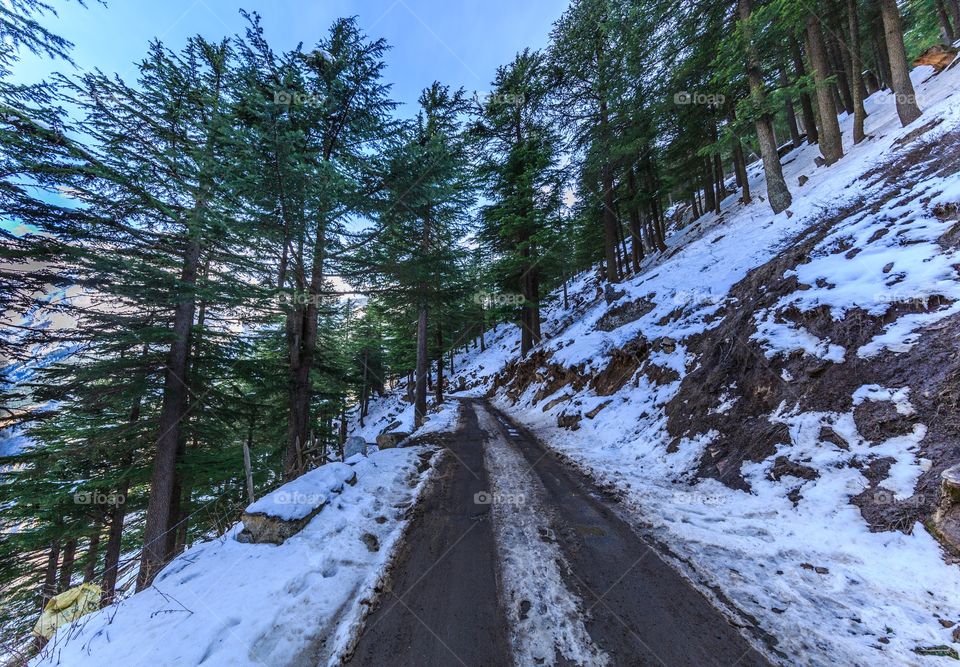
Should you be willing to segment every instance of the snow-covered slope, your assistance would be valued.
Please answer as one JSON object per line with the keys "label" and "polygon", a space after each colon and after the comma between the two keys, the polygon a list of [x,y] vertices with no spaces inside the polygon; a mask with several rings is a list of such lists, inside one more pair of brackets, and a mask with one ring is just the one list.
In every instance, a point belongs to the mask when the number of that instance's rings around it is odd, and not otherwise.
{"label": "snow-covered slope", "polygon": [[[912,72],[925,115],[901,129],[889,91],[868,98],[867,141],[852,147],[850,117],[841,117],[846,157],[831,167],[817,167],[818,147],[807,145],[784,156],[784,172],[795,200],[787,212],[771,215],[759,162],[749,169],[755,202],[743,207],[735,194],[724,201],[721,216],[709,214],[673,236],[666,253],[648,259],[643,272],[619,284],[609,303],[593,273],[580,275],[569,285],[570,307],[563,309],[556,294],[544,320],[545,341],[524,360],[517,359],[520,338],[515,327],[503,325],[489,336],[484,353],[475,348],[457,357],[450,387],[466,383],[466,394],[486,394],[550,445],[620,495],[624,512],[669,548],[678,566],[720,604],[736,605],[772,637],[774,655],[791,664],[950,664],[928,653],[960,648],[951,633],[960,616],[960,571],[923,524],[935,506],[939,471],[955,462],[956,423],[942,416],[944,387],[960,378],[955,349],[960,309],[957,205],[960,201],[960,67],[933,77],[929,67]],[[404,405],[394,394],[382,403],[385,413]]]}
{"label": "snow-covered slope", "polygon": [[[406,526],[407,511],[423,491],[428,472],[423,459],[435,454],[430,447],[384,450],[350,460],[357,483],[345,486],[334,496],[323,495],[329,504],[300,532],[279,545],[242,543],[235,539],[243,524],[237,524],[219,539],[196,544],[170,563],[146,590],[60,629],[50,644],[30,665],[102,666],[107,665],[313,665],[334,664],[349,649]],[[271,507],[301,508],[313,492],[333,489],[331,479],[344,480],[345,463],[333,463],[329,474],[321,468],[271,493],[267,500]],[[309,486],[310,475],[323,477],[318,485]]]}

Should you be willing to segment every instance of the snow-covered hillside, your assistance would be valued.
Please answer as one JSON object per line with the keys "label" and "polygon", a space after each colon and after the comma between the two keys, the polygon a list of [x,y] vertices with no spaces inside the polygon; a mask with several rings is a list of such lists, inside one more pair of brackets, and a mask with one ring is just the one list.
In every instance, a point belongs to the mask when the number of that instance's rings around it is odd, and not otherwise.
{"label": "snow-covered hillside", "polygon": [[[408,523],[409,511],[424,489],[431,469],[426,461],[437,454],[430,447],[410,447],[357,455],[347,462],[356,474],[356,484],[344,486],[334,497],[324,492],[321,502],[327,505],[298,533],[279,545],[244,543],[235,539],[244,526],[240,522],[218,539],[193,545],[165,568],[149,588],[61,629],[31,665],[248,665],[336,664],[353,642]],[[310,473],[280,488],[250,508],[261,512],[266,501],[285,510],[298,510],[320,490]],[[324,466],[316,470],[325,492],[330,480]],[[331,471],[344,478],[340,469]]]}
{"label": "snow-covered hillside", "polygon": [[[960,67],[936,75],[923,66],[912,73],[924,116],[901,129],[889,91],[868,98],[867,141],[852,146],[852,117],[841,117],[846,156],[832,167],[817,166],[818,147],[805,145],[784,157],[784,173],[795,200],[786,213],[771,215],[759,162],[749,168],[755,201],[744,207],[736,194],[724,200],[721,216],[709,214],[673,236],[666,253],[648,259],[645,270],[617,286],[608,300],[594,274],[582,274],[569,285],[571,307],[563,309],[556,294],[545,314],[545,340],[525,359],[518,359],[519,332],[506,324],[487,334],[487,349],[458,355],[450,387],[468,386],[465,394],[486,396],[622,498],[623,512],[668,548],[678,566],[719,604],[732,604],[753,618],[775,645],[774,651],[791,664],[952,664],[942,655],[960,647],[952,634],[960,616],[960,571],[924,525],[936,502],[939,472],[957,460],[955,417],[945,415],[944,389],[960,377],[955,347],[960,321],[958,205],[960,201]],[[406,425],[412,416],[399,390],[374,404],[362,433],[370,438],[396,420]]]}

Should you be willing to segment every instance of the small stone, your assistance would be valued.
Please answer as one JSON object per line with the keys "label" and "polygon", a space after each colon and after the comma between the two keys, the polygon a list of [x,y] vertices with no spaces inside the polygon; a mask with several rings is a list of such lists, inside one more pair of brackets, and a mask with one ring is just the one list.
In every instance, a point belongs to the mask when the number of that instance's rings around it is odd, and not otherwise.
{"label": "small stone", "polygon": [[938,619],[938,620],[942,627],[946,628],[950,628],[957,624],[956,623],[947,619]]}
{"label": "small stone", "polygon": [[798,185],[802,187],[810,179],[805,175],[801,175],[798,179]]}
{"label": "small stone", "polygon": [[361,538],[367,548],[369,552],[375,552],[379,551],[380,546],[378,540],[376,536],[370,533],[364,533]]}

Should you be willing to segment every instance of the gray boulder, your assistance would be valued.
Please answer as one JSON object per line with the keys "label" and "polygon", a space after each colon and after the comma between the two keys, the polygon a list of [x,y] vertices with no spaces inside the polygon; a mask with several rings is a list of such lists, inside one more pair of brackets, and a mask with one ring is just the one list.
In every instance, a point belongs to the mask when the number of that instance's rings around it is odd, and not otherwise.
{"label": "gray boulder", "polygon": [[357,436],[351,436],[346,439],[344,446],[344,458],[346,459],[357,454],[367,454],[367,444],[364,438]]}

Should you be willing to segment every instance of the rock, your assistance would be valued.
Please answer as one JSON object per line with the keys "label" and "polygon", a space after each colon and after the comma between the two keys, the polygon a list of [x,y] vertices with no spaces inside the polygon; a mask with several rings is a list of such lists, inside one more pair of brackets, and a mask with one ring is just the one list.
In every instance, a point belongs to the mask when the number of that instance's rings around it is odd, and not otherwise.
{"label": "rock", "polygon": [[282,544],[285,540],[301,531],[309,522],[327,506],[332,498],[340,494],[346,485],[354,485],[357,481],[357,474],[353,468],[340,462],[334,462],[318,467],[283,485],[248,506],[241,516],[243,528],[236,536],[237,541],[244,543],[261,543]]}
{"label": "rock", "polygon": [[398,420],[393,421],[380,431],[380,434],[388,433],[389,432],[394,431],[399,428],[403,424]]}
{"label": "rock", "polygon": [[960,551],[960,463],[948,468],[941,473],[941,493],[939,503],[932,519],[938,537],[955,551]]}
{"label": "rock", "polygon": [[379,449],[383,449],[396,448],[404,440],[409,437],[410,434],[406,432],[394,431],[392,432],[383,433],[377,436],[376,443]]}
{"label": "rock", "polygon": [[949,628],[953,627],[957,624],[956,623],[947,619],[941,619],[943,618],[937,620],[941,624],[941,626],[945,628]]}
{"label": "rock", "polygon": [[608,400],[601,403],[586,413],[585,417],[592,419],[602,410],[606,407],[613,401]]}
{"label": "rock", "polygon": [[557,416],[557,423],[558,427],[573,430],[577,430],[581,427],[579,423],[583,417],[579,414],[562,414]]}
{"label": "rock", "polygon": [[367,455],[367,444],[364,438],[357,436],[352,436],[347,438],[344,444],[344,458],[346,459],[357,454]]}
{"label": "rock", "polygon": [[849,450],[850,446],[846,439],[841,436],[830,426],[824,425],[821,429],[818,439],[822,442],[828,442],[844,450]]}
{"label": "rock", "polygon": [[646,298],[642,298],[616,306],[609,310],[600,317],[596,325],[596,329],[605,332],[609,332],[637,320],[653,310],[656,306],[652,301]]}
{"label": "rock", "polygon": [[370,533],[364,533],[361,538],[367,548],[369,552],[375,552],[379,551],[380,547],[378,539],[376,536]]}
{"label": "rock", "polygon": [[282,544],[285,540],[301,531],[316,515],[320,513],[325,505],[320,505],[304,518],[296,520],[286,520],[260,513],[243,513],[242,518],[244,528],[236,537],[237,541],[244,543],[261,543]]}
{"label": "rock", "polygon": [[805,175],[801,175],[798,179],[798,185],[802,187],[809,179],[809,177]]}
{"label": "rock", "polygon": [[784,456],[780,456],[775,459],[774,464],[768,474],[769,478],[778,481],[785,476],[790,476],[802,479],[813,480],[819,478],[819,473],[815,470],[809,467],[790,460]]}
{"label": "rock", "polygon": [[612,284],[606,282],[604,289],[604,297],[607,304],[611,304],[625,295],[626,291],[615,289]]}
{"label": "rock", "polygon": [[569,394],[564,394],[560,396],[549,401],[543,406],[542,411],[545,412],[551,409],[551,408],[564,401],[570,400],[573,396]]}
{"label": "rock", "polygon": [[952,640],[956,643],[960,643],[960,627],[955,627],[952,633]]}
{"label": "rock", "polygon": [[816,166],[819,167],[823,166],[827,163],[826,162],[824,158],[820,156],[816,156],[814,161],[815,161]]}

